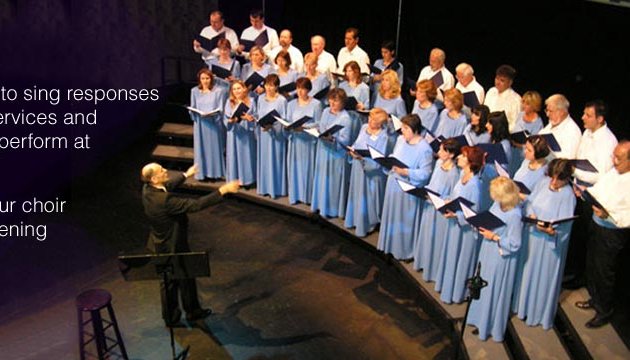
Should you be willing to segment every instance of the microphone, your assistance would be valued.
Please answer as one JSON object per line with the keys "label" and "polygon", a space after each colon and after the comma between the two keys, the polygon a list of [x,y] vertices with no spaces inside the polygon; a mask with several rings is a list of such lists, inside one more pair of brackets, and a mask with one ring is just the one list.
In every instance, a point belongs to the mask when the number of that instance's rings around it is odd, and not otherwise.
{"label": "microphone", "polygon": [[482,278],[480,274],[481,268],[481,262],[478,262],[475,273],[472,278],[467,279],[466,285],[469,290],[471,299],[478,300],[480,297],[480,290],[488,285],[487,281]]}

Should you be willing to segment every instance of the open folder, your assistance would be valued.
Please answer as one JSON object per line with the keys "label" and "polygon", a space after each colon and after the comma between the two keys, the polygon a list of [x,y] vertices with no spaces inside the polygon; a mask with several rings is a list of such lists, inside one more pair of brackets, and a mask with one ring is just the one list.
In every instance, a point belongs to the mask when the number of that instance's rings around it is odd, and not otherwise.
{"label": "open folder", "polygon": [[396,178],[396,180],[401,189],[405,192],[420,198],[424,199],[429,195],[427,194],[432,194],[439,197],[439,193],[436,192],[426,187],[422,187],[418,188],[400,179]]}
{"label": "open folder", "polygon": [[233,112],[231,116],[231,118],[236,118],[238,122],[239,121],[241,120],[241,116],[245,114],[246,114],[249,109],[249,107],[244,103],[240,102],[239,104]]}
{"label": "open folder", "polygon": [[262,84],[265,80],[266,79],[257,72],[255,71],[246,79],[245,83],[248,88],[254,89],[262,85]]}
{"label": "open folder", "polygon": [[312,117],[307,116],[303,116],[303,117],[293,122],[290,122],[278,116],[275,116],[275,119],[283,125],[286,129],[291,130],[301,126],[312,119]]}
{"label": "open folder", "polygon": [[231,71],[228,69],[224,68],[224,67],[213,64],[211,67],[212,74],[222,79],[226,79],[232,75]]}
{"label": "open folder", "polygon": [[276,118],[280,115],[276,110],[272,110],[257,121],[258,125],[265,127],[268,126],[272,125],[277,119]]}
{"label": "open folder", "polygon": [[464,204],[461,204],[463,214],[467,222],[472,226],[476,228],[483,228],[489,230],[493,230],[500,227],[505,225],[504,222],[489,211],[485,211],[481,213],[475,213],[472,209]]}
{"label": "open folder", "polygon": [[[508,172],[495,160],[494,163],[495,168],[497,172],[498,176],[505,177],[511,179],[511,178]],[[531,194],[531,190],[523,183],[519,181],[513,180],[519,188],[519,192],[523,194],[527,195]]]}
{"label": "open folder", "polygon": [[539,225],[543,227],[555,226],[566,222],[575,220],[576,219],[580,217],[576,215],[577,216],[573,216],[565,218],[553,220],[543,220],[535,218],[528,217],[526,216],[522,217],[522,222],[530,224]]}
{"label": "open folder", "polygon": [[370,158],[370,153],[368,149],[356,149],[351,146],[344,146],[345,149],[358,155],[364,158]]}
{"label": "open folder", "polygon": [[487,153],[486,162],[492,162],[497,161],[501,164],[508,164],[507,156],[503,147],[501,143],[482,143],[476,145],[483,150],[483,151]]}
{"label": "open folder", "polygon": [[435,73],[431,79],[431,80],[438,89],[444,82],[444,79],[442,73],[442,71],[437,71],[439,72]]}
{"label": "open folder", "polygon": [[266,29],[258,35],[255,39],[240,39],[240,44],[245,46],[244,47],[244,51],[249,52],[253,46],[257,45],[258,46],[263,47],[269,42],[267,30]]}
{"label": "open folder", "polygon": [[444,214],[449,211],[454,213],[462,209],[461,205],[463,204],[469,207],[473,206],[475,204],[470,201],[462,197],[458,197],[448,202],[443,199],[438,195],[431,193],[426,194],[435,207],[438,211]]}
{"label": "open folder", "polygon": [[324,138],[330,136],[339,131],[343,128],[343,126],[338,124],[336,124],[331,127],[322,133],[321,134],[317,128],[315,128],[305,129],[304,131],[313,136],[319,138]]}
{"label": "open folder", "polygon": [[200,43],[202,48],[209,52],[213,51],[217,46],[217,44],[220,39],[225,38],[225,32],[222,32],[209,39],[201,35],[196,35],[195,34],[194,39]]}
{"label": "open folder", "polygon": [[320,90],[312,96],[316,99],[321,100],[325,98],[330,90],[330,86],[326,86],[326,87]]}
{"label": "open folder", "polygon": [[408,165],[407,165],[398,159],[392,156],[386,156],[368,144],[368,149],[370,153],[370,157],[380,165],[390,170],[394,165],[400,168],[408,168]]}
{"label": "open folder", "polygon": [[195,108],[191,106],[186,106],[186,107],[188,110],[193,112],[196,113],[202,117],[207,117],[215,115],[220,113],[222,109],[221,108],[217,108],[210,111],[203,111],[199,109]]}
{"label": "open folder", "polygon": [[480,105],[480,103],[476,93],[474,91],[471,91],[463,93],[463,96],[464,104],[471,109],[473,109],[479,105]]}

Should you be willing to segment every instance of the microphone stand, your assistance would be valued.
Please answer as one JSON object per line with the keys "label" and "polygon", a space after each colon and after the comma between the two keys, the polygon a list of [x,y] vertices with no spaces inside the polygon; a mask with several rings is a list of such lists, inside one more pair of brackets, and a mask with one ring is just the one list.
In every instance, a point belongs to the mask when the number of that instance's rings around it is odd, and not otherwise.
{"label": "microphone stand", "polygon": [[459,347],[463,344],[464,333],[471,304],[473,300],[478,300],[480,297],[480,290],[489,284],[481,277],[480,270],[481,272],[481,262],[478,262],[475,273],[471,278],[467,279],[466,284],[469,291],[469,294],[466,300],[467,304],[465,314],[462,325],[460,333],[459,344],[460,346],[457,346],[455,350],[455,359],[458,359],[459,353]]}

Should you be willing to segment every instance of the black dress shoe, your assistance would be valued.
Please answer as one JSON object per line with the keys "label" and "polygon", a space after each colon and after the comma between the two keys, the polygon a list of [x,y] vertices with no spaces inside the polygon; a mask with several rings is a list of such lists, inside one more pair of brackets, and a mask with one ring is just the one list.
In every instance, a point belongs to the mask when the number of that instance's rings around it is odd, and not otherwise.
{"label": "black dress shoe", "polygon": [[187,314],[186,317],[187,321],[191,321],[190,322],[206,318],[207,317],[212,314],[212,310],[208,309],[199,308]]}
{"label": "black dress shoe", "polygon": [[612,316],[613,311],[609,311],[611,312],[604,314],[597,313],[592,319],[588,321],[585,325],[588,328],[598,328],[603,326],[609,323],[610,319]]}

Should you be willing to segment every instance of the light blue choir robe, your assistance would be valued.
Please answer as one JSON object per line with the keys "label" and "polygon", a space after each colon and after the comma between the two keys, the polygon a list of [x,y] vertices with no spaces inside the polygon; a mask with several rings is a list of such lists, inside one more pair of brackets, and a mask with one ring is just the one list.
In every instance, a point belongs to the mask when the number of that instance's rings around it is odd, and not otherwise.
{"label": "light blue choir robe", "polygon": [[[423,269],[423,278],[427,281],[434,281],[439,264],[438,260],[442,250],[443,246],[446,241],[446,232],[448,225],[448,220],[440,213],[436,209],[430,201],[425,201],[423,207],[420,228],[414,244],[414,269],[417,270]],[[458,167],[455,164],[451,169],[447,171],[442,168],[442,161],[438,159],[435,166],[427,188],[439,193],[441,198],[445,199],[449,198],[454,187],[459,180],[460,176]]]}
{"label": "light blue choir robe", "polygon": [[478,144],[489,143],[491,142],[491,137],[489,133],[484,129],[484,130],[485,131],[478,135],[473,131],[472,126],[471,124],[468,124],[464,130],[464,134],[470,146],[473,146]]}
{"label": "light blue choir robe", "polygon": [[[289,202],[293,204],[300,202],[310,205],[313,189],[313,181],[317,143],[318,139],[302,131],[294,131],[288,130],[288,136],[287,169]],[[322,105],[317,99],[311,98],[308,104],[300,106],[297,99],[292,100],[287,106],[287,120],[293,122],[305,116],[313,118],[302,126],[305,128],[317,127],[322,113]]]}
{"label": "light blue choir robe", "polygon": [[350,173],[350,167],[346,150],[343,146],[351,145],[350,134],[352,122],[349,113],[344,110],[336,114],[330,113],[330,108],[325,108],[323,112],[319,123],[319,132],[322,133],[333,126],[338,124],[344,127],[333,135],[334,142],[319,139],[317,146],[313,188],[313,193],[311,199],[311,211],[318,211],[322,216],[331,217],[343,217],[345,213]]}
{"label": "light blue choir robe", "polygon": [[[254,70],[253,70],[251,62],[248,62],[243,65],[241,72],[241,80],[245,81],[253,74]],[[263,63],[262,68],[256,72],[264,78],[271,73],[272,73],[273,69],[268,63]],[[252,88],[249,95],[257,101],[259,95],[254,91],[256,89]]]}
{"label": "light blue choir robe", "polygon": [[[376,96],[379,92],[381,81],[376,81],[371,84],[370,88],[371,98],[371,105],[376,101]],[[400,85],[402,86],[404,77],[404,68],[402,63],[398,62],[398,69],[394,71],[396,72],[399,80]],[[383,59],[378,59],[374,62],[373,66],[380,69],[382,71],[386,69],[386,65],[384,64]],[[372,108],[377,106],[372,105]],[[396,59],[393,61],[397,61]]]}
{"label": "light blue choir robe", "polygon": [[[370,101],[369,88],[367,84],[361,83],[355,87],[351,87],[347,81],[345,81],[340,83],[338,87],[346,92],[348,97],[354,97],[357,101],[359,103],[363,104],[364,110],[368,110]],[[352,110],[348,112],[351,118],[351,124],[350,143],[352,144],[356,139],[363,123],[367,123],[368,117],[357,112],[357,111]]]}
{"label": "light blue choir robe", "polygon": [[[257,143],[255,133],[256,126],[255,122],[251,122],[244,120],[234,123],[227,123],[238,104],[232,106],[229,100],[225,102],[224,123],[227,129],[226,149],[227,181],[240,180],[244,186],[253,185],[256,180],[256,145]],[[251,105],[247,113],[256,117],[255,101],[251,98],[249,100]]]}
{"label": "light blue choir robe", "polygon": [[413,255],[414,240],[419,230],[423,200],[402,190],[396,180],[398,178],[417,187],[425,186],[430,178],[433,164],[433,153],[431,148],[424,138],[416,144],[408,144],[401,134],[396,142],[392,155],[407,165],[409,169],[409,176],[401,176],[392,171],[389,172],[385,191],[385,198],[382,212],[377,249],[391,254],[397,259],[411,259]]}
{"label": "light blue choir robe", "polygon": [[[404,100],[399,96],[393,99],[387,99],[383,98],[380,94],[377,94],[374,103],[374,107],[381,108],[389,114],[398,117],[399,119],[408,114],[407,113],[405,106]],[[387,123],[387,131],[390,137],[389,141],[392,148],[396,142],[399,133],[394,130],[393,123],[390,119]]]}
{"label": "light blue choir robe", "polygon": [[[315,79],[311,80],[312,89],[309,92],[309,97],[313,97],[322,90],[326,88],[326,87],[330,88],[331,86],[330,80],[326,74],[322,74],[320,73]],[[328,105],[327,94],[322,98],[318,100],[322,103],[322,107],[326,107]],[[302,73],[301,77],[306,77],[306,73]]]}
{"label": "light blue choir robe", "polygon": [[[289,71],[284,75],[280,75],[277,70],[273,69],[272,72],[278,75],[280,82],[279,88],[280,87],[296,81],[298,77],[299,73],[293,69],[289,69]],[[294,91],[289,92],[290,97],[294,97],[296,93],[296,90],[292,90]]]}
{"label": "light blue choir robe", "polygon": [[[257,169],[256,174],[257,190],[257,194],[262,195],[268,195],[272,198],[287,195],[287,181],[286,164],[287,146],[286,135],[282,125],[276,121],[268,131],[263,131],[261,126],[256,126],[257,144]],[[286,118],[286,100],[282,95],[278,95],[275,100],[268,100],[264,94],[258,98],[257,107],[257,113],[259,118],[263,117],[273,110],[276,110],[282,118]]]}
{"label": "light blue choir robe", "polygon": [[[492,199],[490,198],[490,194],[489,189],[491,181],[498,176],[495,166],[494,161],[485,163],[480,172],[480,178],[482,186],[482,190],[480,204],[480,210],[483,211],[488,210],[492,203]],[[511,145],[508,139],[503,139],[500,143],[506,155],[508,163],[504,164],[499,164],[507,171],[511,162],[511,154],[510,149]]]}
{"label": "light blue choir robe", "polygon": [[503,341],[506,328],[510,313],[511,300],[515,277],[519,250],[521,246],[522,234],[521,207],[517,206],[507,212],[502,211],[498,203],[494,203],[491,207],[490,211],[507,225],[505,225],[492,231],[501,238],[498,242],[483,238],[479,254],[479,261],[481,265],[481,276],[489,285],[481,289],[479,300],[474,300],[471,305],[468,317],[468,323],[477,327],[479,331],[479,338],[484,341],[491,335],[494,341],[499,342]]}
{"label": "light blue choir robe", "polygon": [[411,114],[416,114],[420,117],[423,128],[423,135],[426,135],[426,129],[428,129],[431,133],[435,134],[437,127],[439,123],[438,119],[439,117],[439,113],[437,107],[433,102],[428,108],[421,108],[418,100],[415,100]]}
{"label": "light blue choir robe", "polygon": [[[556,312],[568,247],[572,222],[567,222],[555,226],[556,235],[552,236],[538,230],[535,225],[525,224],[523,231],[522,247],[519,255],[513,300],[513,309],[521,320],[526,318],[526,324],[530,326],[542,325],[545,330],[550,329],[553,325]],[[549,187],[551,178],[545,177],[538,184],[529,196],[529,200],[525,209],[524,216],[533,216],[543,220],[555,220],[573,216],[576,201],[571,186],[565,186],[558,191],[552,191]]]}
{"label": "light blue choir robe", "polygon": [[195,175],[195,179],[202,180],[205,178],[220,178],[225,177],[225,160],[224,155],[226,130],[222,121],[223,105],[227,96],[226,89],[220,86],[215,86],[209,91],[203,94],[198,87],[191,88],[190,106],[203,111],[211,111],[217,109],[222,109],[218,114],[204,117],[192,111],[189,112],[193,123],[194,161],[198,166],[198,171]]}
{"label": "light blue choir robe", "polygon": [[[448,224],[446,230],[445,243],[437,260],[438,264],[435,276],[435,290],[441,293],[440,299],[446,304],[463,302],[466,292],[465,282],[473,273],[476,262],[480,235],[472,226],[467,223],[461,210],[456,212],[456,218],[447,218]],[[463,172],[461,172],[460,178],[454,187],[449,198],[454,199],[458,197],[463,197],[473,203],[472,209],[479,212],[479,205],[481,186],[478,175],[473,175],[466,184],[462,183]]]}
{"label": "light blue choir robe", "polygon": [[[225,69],[230,71],[232,75],[235,79],[240,79],[241,73],[241,66],[239,62],[235,59],[231,59],[231,62],[226,64],[220,63],[218,58],[213,57],[205,61],[211,71],[213,65],[218,66]],[[217,84],[229,89],[229,81],[221,78],[215,75],[214,78]]]}
{"label": "light blue choir robe", "polygon": [[453,119],[448,116],[448,110],[444,108],[441,112],[439,116],[437,129],[434,133],[436,137],[441,135],[445,138],[449,138],[458,136],[463,134],[467,124],[467,120],[465,115],[462,111],[460,115],[457,119]]}
{"label": "light blue choir robe", "polygon": [[[380,222],[381,212],[383,205],[385,186],[387,177],[380,166],[375,161],[370,158],[365,158],[361,160],[352,159],[349,192],[344,224],[346,228],[350,228],[355,227],[355,234],[360,237],[364,237],[376,227]],[[364,124],[361,129],[358,137],[353,145],[353,149],[368,149],[368,145],[386,155],[392,150],[388,146],[388,136],[387,131],[384,127],[377,135],[372,136],[366,132],[368,125]]]}
{"label": "light blue choir robe", "polygon": [[[519,112],[516,122],[512,131],[510,132],[514,133],[526,130],[532,135],[536,135],[544,126],[542,119],[538,116],[533,122],[527,122],[523,120],[524,112]],[[510,165],[509,173],[512,175],[520,168],[520,166],[524,159],[524,148],[511,147],[512,161]]]}
{"label": "light blue choir robe", "polygon": [[513,177],[513,180],[518,181],[522,183],[532,192],[538,182],[544,178],[547,168],[547,164],[546,164],[535,170],[531,170],[529,167],[529,160],[524,160],[521,166]]}

